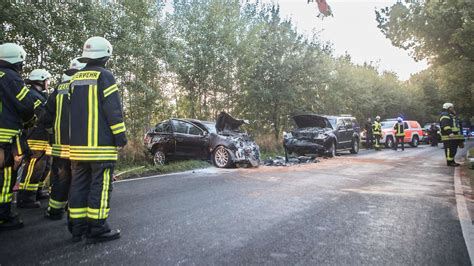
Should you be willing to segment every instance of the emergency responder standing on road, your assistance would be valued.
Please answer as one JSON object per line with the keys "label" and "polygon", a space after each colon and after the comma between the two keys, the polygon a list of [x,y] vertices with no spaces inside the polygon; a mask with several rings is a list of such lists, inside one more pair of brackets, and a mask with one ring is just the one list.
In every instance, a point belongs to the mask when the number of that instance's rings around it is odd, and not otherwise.
{"label": "emergency responder standing on road", "polygon": [[397,122],[394,126],[396,142],[395,143],[394,150],[397,150],[398,148],[399,143],[401,142],[401,148],[403,152],[404,150],[404,139],[405,135],[404,130],[404,123],[402,118],[400,117],[397,118]]}
{"label": "emergency responder standing on road", "polygon": [[51,183],[51,193],[48,208],[45,217],[54,220],[58,220],[62,219],[68,199],[70,183],[71,183],[71,166],[69,158],[69,97],[70,81],[73,75],[86,65],[79,62],[77,58],[71,61],[69,69],[65,71],[62,77],[62,81],[54,91],[50,95],[46,104],[46,108],[45,116],[41,117],[40,122],[44,124],[44,127],[53,132],[52,141],[52,151],[53,161],[50,179]]}
{"label": "emergency responder standing on road", "polygon": [[[41,207],[39,200],[43,198],[43,188],[39,186],[46,170],[48,159],[47,161],[46,150],[48,146],[48,133],[44,127],[40,125],[36,125],[36,126],[26,131],[26,135],[28,146],[31,152],[27,157],[21,177],[17,203],[17,208],[37,208]],[[30,74],[26,82],[30,84],[30,96],[34,102],[35,114],[37,118],[41,117],[45,111],[44,106],[46,102],[49,84],[49,80],[51,76],[49,72],[43,69],[35,69]]]}
{"label": "emergency responder standing on road", "polygon": [[82,56],[79,61],[87,63],[85,67],[74,75],[71,81],[70,90],[70,157],[72,169],[72,179],[70,188],[68,225],[73,237],[73,242],[81,241],[83,235],[86,235],[86,243],[94,243],[113,240],[120,238],[120,231],[110,229],[106,221],[110,208],[109,202],[112,190],[113,171],[117,157],[117,153],[127,142],[118,87],[112,73],[105,69],[106,62],[112,54],[112,45],[103,37],[92,37],[85,42]]}
{"label": "emergency responder standing on road", "polygon": [[444,147],[447,165],[455,167],[461,165],[455,162],[455,156],[457,152],[458,146],[462,148],[464,145],[464,136],[460,133],[460,129],[456,119],[456,113],[454,109],[454,105],[451,103],[444,103],[443,106],[443,110],[440,116],[440,124],[442,139]]}
{"label": "emergency responder standing on road", "polygon": [[365,125],[366,135],[366,149],[368,150],[372,148],[373,140],[373,125],[370,117],[369,117]]}
{"label": "emergency responder standing on road", "polygon": [[380,141],[382,133],[380,119],[381,119],[380,116],[376,116],[376,118],[373,124],[373,133],[375,140],[375,144],[374,146],[376,151],[380,151],[381,149],[380,145]]}
{"label": "emergency responder standing on road", "polygon": [[430,127],[429,131],[431,146],[438,146],[438,130],[439,132],[437,125],[434,123],[432,123]]}
{"label": "emergency responder standing on road", "polygon": [[[13,149],[12,144],[15,138],[17,138],[23,128],[31,125],[34,121],[34,105],[29,95],[30,93],[20,75],[26,55],[26,53],[22,47],[13,43],[0,44],[0,231],[18,229],[23,227],[23,223],[16,214],[11,211],[11,204],[13,195],[12,190],[16,180],[12,173],[14,164]],[[17,145],[21,142],[16,141]]]}

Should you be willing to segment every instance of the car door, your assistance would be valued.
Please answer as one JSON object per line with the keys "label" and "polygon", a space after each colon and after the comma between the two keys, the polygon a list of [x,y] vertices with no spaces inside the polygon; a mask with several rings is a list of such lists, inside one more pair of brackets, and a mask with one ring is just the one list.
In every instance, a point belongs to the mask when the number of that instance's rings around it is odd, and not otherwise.
{"label": "car door", "polygon": [[344,138],[342,141],[338,141],[343,145],[344,148],[350,148],[351,146],[352,141],[352,137],[354,133],[354,130],[352,120],[351,118],[345,118],[343,119],[346,130],[344,134]]}
{"label": "car door", "polygon": [[176,155],[181,157],[192,158],[201,158],[203,149],[207,146],[206,144],[207,140],[203,131],[197,127],[190,123],[182,120],[172,120],[173,127],[176,144]]}
{"label": "car door", "polygon": [[410,128],[408,124],[409,123],[405,121],[403,124],[404,124],[404,134],[405,132],[404,142],[407,142],[405,143],[411,142],[413,132]]}
{"label": "car door", "polygon": [[346,138],[347,131],[346,127],[342,118],[337,118],[336,125],[335,136],[336,134],[338,145],[337,143],[337,148],[344,148],[344,142]]}
{"label": "car door", "polygon": [[175,151],[175,141],[171,125],[169,121],[165,121],[160,123],[154,128],[154,129],[152,133],[150,133],[151,137],[151,138],[150,142],[152,147],[156,147],[162,150],[167,155],[174,155]]}

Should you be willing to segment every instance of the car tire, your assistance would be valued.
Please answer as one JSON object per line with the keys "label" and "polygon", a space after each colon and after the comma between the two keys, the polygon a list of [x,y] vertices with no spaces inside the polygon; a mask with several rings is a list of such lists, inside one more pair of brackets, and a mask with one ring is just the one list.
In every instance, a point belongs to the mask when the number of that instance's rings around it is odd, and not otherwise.
{"label": "car tire", "polygon": [[166,155],[162,149],[156,149],[153,155],[153,162],[155,166],[160,166],[165,164],[166,162]]}
{"label": "car tire", "polygon": [[335,141],[331,141],[327,154],[330,158],[331,156],[331,158],[336,156],[336,143]]}
{"label": "car tire", "polygon": [[231,156],[228,150],[223,146],[218,146],[214,151],[212,156],[214,165],[219,168],[229,168],[233,165],[232,164]]}
{"label": "car tire", "polygon": [[385,147],[387,148],[391,148],[390,149],[394,147],[394,140],[392,136],[387,136],[385,143]]}
{"label": "car tire", "polygon": [[360,147],[360,143],[358,139],[356,138],[354,138],[352,142],[352,147],[350,151],[351,154],[357,154],[359,151]]}
{"label": "car tire", "polygon": [[412,139],[411,144],[410,142],[410,146],[415,148],[418,147],[419,143],[419,139],[417,135],[415,135]]}

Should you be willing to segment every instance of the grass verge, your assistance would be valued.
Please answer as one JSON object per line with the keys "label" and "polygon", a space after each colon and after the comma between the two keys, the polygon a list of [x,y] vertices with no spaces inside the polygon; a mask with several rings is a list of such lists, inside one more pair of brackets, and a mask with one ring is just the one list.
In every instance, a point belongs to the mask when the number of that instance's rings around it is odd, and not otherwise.
{"label": "grass verge", "polygon": [[117,180],[121,180],[133,178],[150,176],[155,175],[186,171],[191,170],[206,168],[211,166],[210,162],[198,160],[187,160],[185,161],[180,161],[172,162],[168,164],[162,166],[146,165],[129,165],[119,166],[115,172]]}

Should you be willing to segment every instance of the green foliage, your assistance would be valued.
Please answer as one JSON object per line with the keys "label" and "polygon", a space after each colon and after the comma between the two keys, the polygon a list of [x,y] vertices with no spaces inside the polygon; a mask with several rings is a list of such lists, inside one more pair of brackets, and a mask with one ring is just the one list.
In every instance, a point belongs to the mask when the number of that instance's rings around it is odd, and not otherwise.
{"label": "green foliage", "polygon": [[459,113],[466,118],[474,117],[474,109],[472,105],[474,99],[474,1],[447,0],[445,1],[406,1],[406,4],[400,3],[376,11],[378,25],[381,30],[392,42],[396,46],[410,51],[416,60],[427,59],[432,65],[430,70],[412,78],[411,83],[416,86],[421,87],[421,91],[431,105],[435,104],[439,108],[441,102],[453,102]]}
{"label": "green foliage", "polygon": [[[30,3],[6,1],[0,2],[0,42],[12,41],[23,45],[28,53],[26,72],[39,67],[46,68],[58,78],[71,59],[80,55],[83,42],[89,37],[99,35],[108,38],[114,47],[114,54],[108,64],[121,87],[126,121],[130,143],[121,156],[122,163],[134,165],[143,162],[146,156],[141,139],[147,128],[159,121],[172,117],[185,117],[212,120],[223,110],[252,122],[247,128],[267,152],[278,152],[281,147],[281,132],[292,127],[291,115],[303,112],[326,114],[350,113],[358,118],[361,123],[368,117],[380,115],[384,118],[401,115],[424,122],[435,120],[438,107],[448,94],[463,109],[469,108],[469,100],[460,101],[467,95],[472,98],[472,76],[472,64],[464,64],[464,60],[472,60],[471,15],[462,5],[457,3],[443,11],[432,5],[424,12],[424,4],[396,5],[378,13],[379,26],[395,45],[413,50],[417,58],[436,58],[440,63],[431,69],[414,76],[409,82],[402,82],[392,73],[380,73],[376,66],[370,64],[354,65],[348,56],[337,58],[332,54],[331,44],[322,42],[317,35],[307,37],[299,33],[291,20],[282,18],[278,5],[236,0],[173,0],[169,12],[164,11],[163,1],[145,0],[141,1],[123,0],[95,3],[88,1],[64,4],[53,2]],[[444,12],[447,22],[443,24],[442,36],[417,33],[418,27],[410,27],[411,23],[420,21],[422,14]],[[443,43],[455,43],[452,49],[443,50]],[[451,88],[456,85],[456,94]],[[460,46],[463,53],[454,46]]]}

